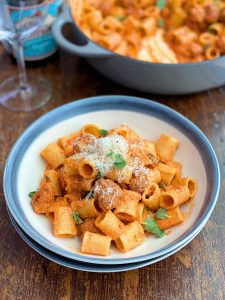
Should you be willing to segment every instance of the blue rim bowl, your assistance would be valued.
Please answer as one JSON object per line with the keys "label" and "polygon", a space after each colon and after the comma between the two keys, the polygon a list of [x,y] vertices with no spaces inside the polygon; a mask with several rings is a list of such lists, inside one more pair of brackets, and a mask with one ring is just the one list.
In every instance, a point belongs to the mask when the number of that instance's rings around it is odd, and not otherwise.
{"label": "blue rim bowl", "polygon": [[[35,241],[45,248],[62,256],[79,261],[96,264],[124,264],[147,260],[160,256],[172,251],[185,243],[198,233],[202,226],[209,219],[218,198],[220,185],[220,173],[218,161],[215,153],[210,143],[206,137],[196,125],[180,114],[164,105],[145,99],[131,96],[109,95],[101,96],[87,98],[69,103],[54,109],[37,120],[27,128],[17,141],[9,154],[6,164],[4,173],[3,186],[7,205],[11,214],[23,231]],[[142,255],[129,258],[114,259],[108,258],[105,261],[98,257],[91,257],[74,253],[61,249],[39,234],[35,230],[27,221],[25,216],[21,208],[18,204],[17,186],[16,184],[20,160],[27,148],[41,132],[66,119],[79,115],[95,111],[110,110],[116,110],[133,111],[153,116],[168,122],[178,128],[187,137],[193,142],[198,149],[204,163],[205,169],[209,175],[207,178],[207,193],[208,197],[205,205],[201,210],[199,218],[195,221],[194,225],[190,228],[180,237],[170,244],[146,255]]]}

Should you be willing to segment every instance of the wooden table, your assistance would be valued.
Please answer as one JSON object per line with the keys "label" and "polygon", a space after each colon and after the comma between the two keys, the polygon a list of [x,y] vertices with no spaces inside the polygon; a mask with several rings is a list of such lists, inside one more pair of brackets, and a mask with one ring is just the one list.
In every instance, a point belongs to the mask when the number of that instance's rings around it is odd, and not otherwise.
{"label": "wooden table", "polygon": [[[161,97],[133,91],[118,85],[104,78],[89,66],[84,60],[60,51],[57,57],[47,65],[43,67],[28,69],[29,73],[43,75],[51,81],[53,86],[53,99],[43,108],[31,113],[14,113],[0,107],[0,176],[3,177],[3,170],[9,150],[27,126],[43,114],[56,107],[72,100],[90,96],[109,94],[115,94],[134,95],[156,100],[169,106],[183,114],[201,128],[211,142],[217,154],[220,163],[222,179],[222,188],[218,202],[208,223],[197,237],[186,247],[174,255],[160,262],[141,269],[122,273],[100,274],[88,273],[67,269],[49,261],[32,250],[20,237],[14,229],[8,217],[2,187],[0,193],[0,299],[26,300],[30,299],[34,300],[65,299],[127,300],[131,299],[156,300],[166,299],[173,300],[221,300],[225,299],[225,205],[224,201],[225,175],[225,88],[221,88],[211,91],[188,96],[170,97]],[[16,67],[6,53],[0,49],[0,81],[16,72]]]}

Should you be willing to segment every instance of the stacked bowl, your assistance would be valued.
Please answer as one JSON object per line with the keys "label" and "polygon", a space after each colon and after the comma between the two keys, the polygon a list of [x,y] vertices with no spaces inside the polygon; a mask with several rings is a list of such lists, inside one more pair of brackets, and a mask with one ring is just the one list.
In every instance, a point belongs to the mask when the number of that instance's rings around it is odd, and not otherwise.
{"label": "stacked bowl", "polygon": [[[127,96],[99,96],[75,101],[57,108],[43,116],[28,127],[15,144],[8,157],[4,175],[4,190],[9,216],[17,232],[31,248],[50,260],[70,268],[92,272],[119,272],[139,268],[159,261],[173,254],[189,243],[202,229],[209,218],[216,203],[219,191],[220,177],[218,162],[214,150],[205,136],[192,122],[173,110],[161,104],[145,99]],[[36,190],[46,165],[39,154],[46,144],[50,143],[62,136],[77,130],[87,123],[94,123],[105,129],[113,128],[124,122],[144,137],[155,141],[163,132],[176,137],[180,140],[180,145],[175,158],[183,163],[183,175],[190,175],[196,179],[198,186],[193,210],[189,218],[182,224],[174,227],[172,231],[162,239],[147,237],[145,242],[136,248],[126,253],[121,253],[114,248],[110,250],[109,256],[104,257],[80,253],[80,241],[75,238],[58,238],[53,236],[50,221],[43,216],[34,213],[29,196],[29,191]]]}

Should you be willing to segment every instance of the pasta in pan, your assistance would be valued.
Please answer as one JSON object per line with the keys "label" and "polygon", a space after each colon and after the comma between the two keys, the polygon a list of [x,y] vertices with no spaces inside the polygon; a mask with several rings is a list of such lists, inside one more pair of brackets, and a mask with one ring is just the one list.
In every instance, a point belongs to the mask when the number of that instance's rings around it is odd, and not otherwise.
{"label": "pasta in pan", "polygon": [[80,29],[91,39],[102,46],[121,55],[127,56],[141,60],[150,62],[169,63],[178,63],[199,62],[205,60],[210,60],[221,56],[225,54],[225,0],[194,0],[190,1],[180,0],[112,0],[108,1],[98,0],[94,1],[90,0],[70,0],[73,16]]}
{"label": "pasta in pan", "polygon": [[105,256],[109,254],[111,244],[115,245],[120,252],[126,252],[142,244],[148,234],[149,238],[154,236],[160,238],[167,234],[166,230],[185,221],[187,214],[182,212],[183,204],[194,197],[197,191],[195,178],[189,177],[182,177],[182,164],[174,160],[175,153],[180,144],[179,140],[169,135],[162,134],[157,141],[146,140],[140,136],[132,129],[125,125],[109,130],[101,129],[93,124],[87,124],[78,131],[49,144],[39,153],[47,163],[42,179],[36,192],[31,192],[33,210],[38,214],[44,214],[52,224],[54,236],[72,238],[80,237],[82,241],[81,252],[89,254]]}

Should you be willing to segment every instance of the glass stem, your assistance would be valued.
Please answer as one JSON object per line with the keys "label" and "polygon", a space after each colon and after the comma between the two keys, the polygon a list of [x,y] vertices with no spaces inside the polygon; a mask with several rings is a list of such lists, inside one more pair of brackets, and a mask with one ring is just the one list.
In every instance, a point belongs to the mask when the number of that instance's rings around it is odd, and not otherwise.
{"label": "glass stem", "polygon": [[18,69],[19,79],[19,84],[21,89],[24,90],[28,87],[28,84],[26,70],[24,56],[24,52],[22,43],[21,39],[18,38],[17,42],[16,43],[16,57]]}

